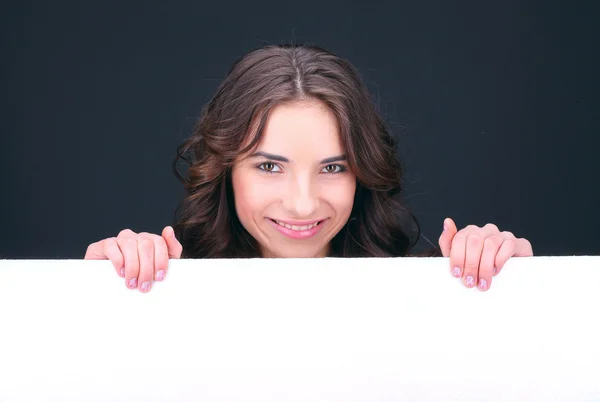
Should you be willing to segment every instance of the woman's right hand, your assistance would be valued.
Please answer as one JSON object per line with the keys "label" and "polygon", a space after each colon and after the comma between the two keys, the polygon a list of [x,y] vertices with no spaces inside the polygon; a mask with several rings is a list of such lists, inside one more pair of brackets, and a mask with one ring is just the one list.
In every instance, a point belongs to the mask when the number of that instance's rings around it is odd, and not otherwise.
{"label": "woman's right hand", "polygon": [[128,229],[122,230],[117,237],[109,238],[90,244],[87,249],[84,259],[89,260],[110,260],[119,276],[125,278],[125,284],[130,289],[138,289],[142,292],[147,292],[151,289],[153,280],[162,281],[167,273],[169,259],[180,259],[182,252],[182,246],[176,238],[172,227],[168,226],[163,229],[162,236],[143,232],[138,234]]}

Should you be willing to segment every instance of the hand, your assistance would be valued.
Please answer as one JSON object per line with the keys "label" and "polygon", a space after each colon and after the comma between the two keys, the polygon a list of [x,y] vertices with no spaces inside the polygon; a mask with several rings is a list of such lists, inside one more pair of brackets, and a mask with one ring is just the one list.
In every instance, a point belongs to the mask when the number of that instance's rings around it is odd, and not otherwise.
{"label": "hand", "polygon": [[478,290],[487,291],[491,287],[492,278],[498,274],[511,256],[526,257],[533,256],[532,246],[528,240],[523,238],[517,238],[510,232],[506,231],[500,232],[496,225],[488,224],[481,228],[474,225],[470,225],[458,232],[453,219],[447,218],[444,222],[444,230],[439,239],[439,244],[444,257],[450,257],[451,273],[455,278],[462,278],[466,287],[472,288],[477,284]]}
{"label": "hand", "polygon": [[119,276],[125,278],[126,286],[130,289],[138,288],[142,292],[149,292],[153,280],[162,281],[167,273],[169,258],[180,259],[182,252],[182,246],[176,238],[171,227],[167,226],[163,229],[162,236],[146,233],[136,233],[128,229],[122,230],[117,237],[108,238],[89,245],[84,258],[88,260],[103,260],[107,259],[111,261]]}

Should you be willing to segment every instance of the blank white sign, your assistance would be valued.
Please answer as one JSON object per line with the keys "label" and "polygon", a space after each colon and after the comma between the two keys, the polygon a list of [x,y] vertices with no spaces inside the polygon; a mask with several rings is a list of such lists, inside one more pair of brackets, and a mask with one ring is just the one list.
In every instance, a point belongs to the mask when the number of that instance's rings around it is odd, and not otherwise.
{"label": "blank white sign", "polygon": [[448,258],[341,259],[285,260],[171,260],[167,277],[147,294],[127,289],[108,261],[55,260],[0,260],[0,401],[346,401],[600,401],[600,256],[587,257],[536,257],[511,259],[486,293],[466,288],[450,275]]}

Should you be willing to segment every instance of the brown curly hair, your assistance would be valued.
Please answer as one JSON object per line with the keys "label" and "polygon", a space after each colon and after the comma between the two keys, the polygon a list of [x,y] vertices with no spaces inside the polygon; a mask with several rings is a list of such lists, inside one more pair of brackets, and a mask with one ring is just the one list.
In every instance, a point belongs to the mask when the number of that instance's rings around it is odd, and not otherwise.
{"label": "brown curly hair", "polygon": [[[173,163],[173,171],[184,186],[186,195],[175,212],[174,230],[183,247],[182,258],[251,258],[260,257],[258,242],[242,226],[235,211],[234,194],[231,182],[231,169],[237,155],[249,151],[258,145],[271,110],[279,104],[301,100],[317,100],[326,104],[337,118],[350,169],[356,174],[356,190],[352,213],[349,220],[331,242],[331,257],[380,257],[407,256],[421,235],[417,218],[401,203],[402,178],[404,169],[398,158],[397,146],[391,132],[374,106],[370,93],[353,65],[329,51],[313,45],[295,44],[267,45],[253,50],[236,61],[208,104],[204,106],[190,137],[178,147],[177,156]],[[177,165],[182,160],[189,165],[186,176],[179,173]],[[439,249],[432,249],[422,255],[439,255]]]}

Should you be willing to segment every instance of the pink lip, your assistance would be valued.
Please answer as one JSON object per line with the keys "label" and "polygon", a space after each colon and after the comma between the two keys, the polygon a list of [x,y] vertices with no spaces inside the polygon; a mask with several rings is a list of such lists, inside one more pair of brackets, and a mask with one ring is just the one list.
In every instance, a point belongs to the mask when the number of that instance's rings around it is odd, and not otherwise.
{"label": "pink lip", "polygon": [[315,236],[321,229],[324,226],[325,220],[319,221],[320,220],[306,221],[310,223],[299,222],[297,223],[292,223],[289,221],[279,221],[285,223],[291,225],[303,226],[313,224],[311,223],[322,222],[311,229],[299,231],[290,229],[282,226],[278,224],[271,219],[268,219],[271,225],[273,225],[279,232],[288,237],[294,239],[306,239]]}

